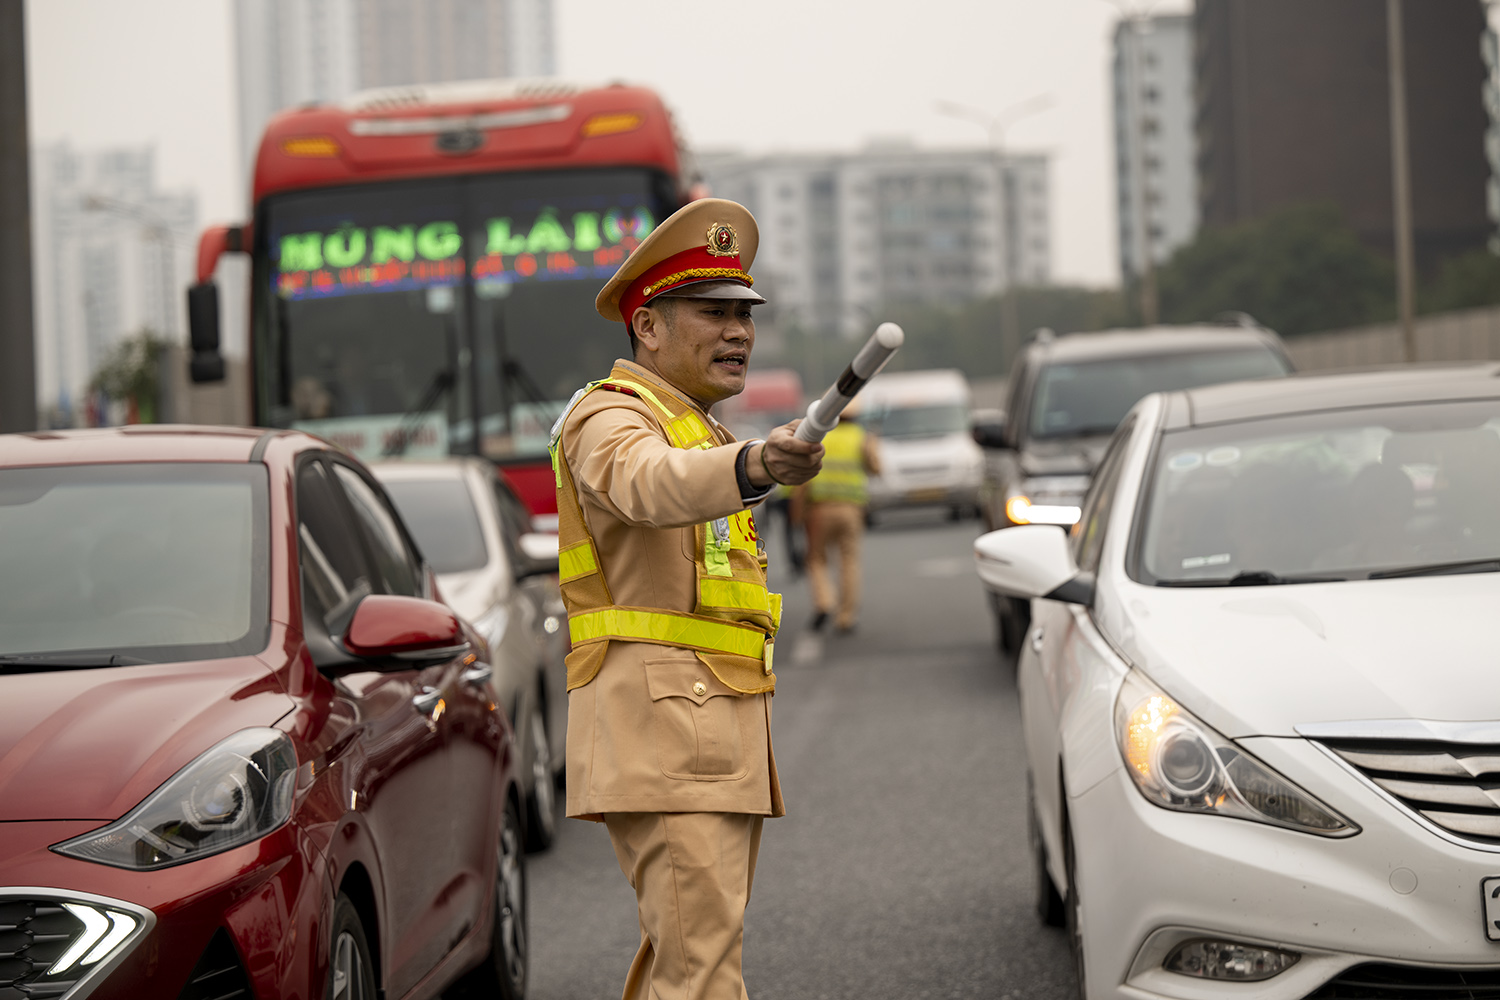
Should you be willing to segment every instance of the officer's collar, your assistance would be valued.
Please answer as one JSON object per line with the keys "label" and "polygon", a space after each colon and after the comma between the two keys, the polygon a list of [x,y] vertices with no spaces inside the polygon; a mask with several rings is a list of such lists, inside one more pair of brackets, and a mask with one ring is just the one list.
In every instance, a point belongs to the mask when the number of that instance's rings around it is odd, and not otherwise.
{"label": "officer's collar", "polygon": [[623,370],[633,377],[644,380],[667,392],[698,415],[712,420],[705,409],[687,395],[667,381],[659,374],[634,361],[621,358],[616,361],[615,366],[617,370]]}

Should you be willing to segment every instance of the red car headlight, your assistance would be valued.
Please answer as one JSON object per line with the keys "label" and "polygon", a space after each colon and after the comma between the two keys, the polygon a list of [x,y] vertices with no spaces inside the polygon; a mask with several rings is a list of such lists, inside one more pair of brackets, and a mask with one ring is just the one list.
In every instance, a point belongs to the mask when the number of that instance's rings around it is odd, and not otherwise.
{"label": "red car headlight", "polygon": [[196,860],[254,841],[283,825],[290,816],[297,764],[296,755],[288,735],[271,728],[252,728],[234,734],[194,759],[122,818],[99,829],[52,846],[52,851],[82,860],[134,870],[155,870]]}

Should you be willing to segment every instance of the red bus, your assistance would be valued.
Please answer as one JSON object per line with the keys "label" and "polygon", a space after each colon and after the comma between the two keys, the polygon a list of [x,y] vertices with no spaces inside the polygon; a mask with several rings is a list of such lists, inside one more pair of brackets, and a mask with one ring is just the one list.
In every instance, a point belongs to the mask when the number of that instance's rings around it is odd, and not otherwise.
{"label": "red bus", "polygon": [[626,332],[598,318],[592,304],[598,289],[655,224],[694,196],[692,170],[666,107],[652,91],[620,84],[586,88],[560,82],[497,80],[385,89],[279,114],[267,127],[255,162],[250,223],[208,228],[200,239],[196,285],[188,291],[194,382],[223,379],[215,264],[225,251],[252,255],[249,350],[252,419],[258,426],[299,428],[324,437],[365,458],[480,454],[498,462],[536,514],[557,509],[545,451],[550,426],[576,388],[602,375],[627,348]]}

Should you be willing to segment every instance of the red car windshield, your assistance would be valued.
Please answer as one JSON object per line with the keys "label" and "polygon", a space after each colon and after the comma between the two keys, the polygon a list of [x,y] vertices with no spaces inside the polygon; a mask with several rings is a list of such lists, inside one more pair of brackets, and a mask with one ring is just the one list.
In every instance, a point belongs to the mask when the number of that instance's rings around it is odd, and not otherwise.
{"label": "red car windshield", "polygon": [[268,478],[264,466],[241,463],[153,463],[0,469],[0,672],[208,659],[259,652],[268,640]]}

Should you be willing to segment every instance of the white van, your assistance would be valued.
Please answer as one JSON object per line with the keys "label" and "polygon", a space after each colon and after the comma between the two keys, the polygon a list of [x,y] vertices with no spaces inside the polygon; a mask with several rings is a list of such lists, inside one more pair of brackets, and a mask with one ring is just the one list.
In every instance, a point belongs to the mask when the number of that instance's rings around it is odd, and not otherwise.
{"label": "white van", "polygon": [[949,369],[879,374],[861,393],[863,424],[879,437],[883,473],[869,483],[869,512],[900,507],[938,505],[948,507],[954,520],[977,511],[983,474],[983,453],[972,437],[970,425],[971,394],[967,381],[960,371]]}

